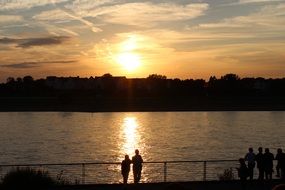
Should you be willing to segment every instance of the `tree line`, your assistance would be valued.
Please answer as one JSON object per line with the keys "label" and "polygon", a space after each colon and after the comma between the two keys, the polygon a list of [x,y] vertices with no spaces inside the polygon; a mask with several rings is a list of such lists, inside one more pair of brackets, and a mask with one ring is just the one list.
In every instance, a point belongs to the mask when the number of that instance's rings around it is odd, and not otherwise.
{"label": "tree line", "polygon": [[6,83],[0,84],[0,97],[80,97],[85,96],[98,98],[103,97],[111,97],[115,98],[122,97],[190,97],[249,97],[277,97],[275,96],[284,97],[285,95],[285,78],[273,79],[266,79],[261,77],[253,78],[240,78],[238,75],[229,73],[218,78],[212,75],[208,81],[201,79],[188,79],[182,80],[177,78],[175,79],[168,79],[166,76],[157,74],[152,74],[145,78],[135,78],[117,77],[110,74],[105,74],[99,77],[82,78],[78,77],[59,77],[51,76],[44,79],[39,79],[35,80],[32,76],[26,76],[22,78],[18,78],[8,77]]}

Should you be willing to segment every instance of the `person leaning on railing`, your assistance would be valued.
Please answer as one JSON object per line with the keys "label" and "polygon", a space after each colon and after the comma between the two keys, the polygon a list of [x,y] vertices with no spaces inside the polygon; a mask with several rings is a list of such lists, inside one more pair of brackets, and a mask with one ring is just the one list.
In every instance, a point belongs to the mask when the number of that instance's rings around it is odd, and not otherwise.
{"label": "person leaning on railing", "polygon": [[255,154],[253,152],[253,148],[250,147],[248,150],[248,153],[246,154],[244,159],[246,159],[244,160],[248,162],[249,177],[251,181],[252,179],[253,181],[253,174],[254,176],[253,172],[255,167]]}
{"label": "person leaning on railing", "polygon": [[127,184],[129,174],[130,170],[130,165],[132,161],[130,160],[128,155],[125,155],[125,159],[122,161],[121,166],[121,173],[123,177],[123,183],[126,184]]}
{"label": "person leaning on railing", "polygon": [[143,160],[141,156],[140,154],[139,156],[139,151],[137,148],[135,151],[135,156],[132,157],[133,170],[134,182],[134,183],[138,183],[140,181],[141,177],[142,166]]}

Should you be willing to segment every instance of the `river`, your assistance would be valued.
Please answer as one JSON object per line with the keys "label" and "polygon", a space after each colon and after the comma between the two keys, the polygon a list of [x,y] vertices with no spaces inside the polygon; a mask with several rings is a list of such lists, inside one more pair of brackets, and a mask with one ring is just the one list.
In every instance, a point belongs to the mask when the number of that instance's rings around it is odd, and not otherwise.
{"label": "river", "polygon": [[276,148],[285,148],[285,112],[254,112],[233,111],[229,112],[117,112],[95,113],[61,112],[0,112],[0,164],[47,163],[101,162],[119,162],[123,159],[125,154],[134,155],[134,150],[139,149],[144,161],[201,160],[238,159],[246,154],[248,147],[253,147],[255,152],[259,146],[268,148],[276,155]]}

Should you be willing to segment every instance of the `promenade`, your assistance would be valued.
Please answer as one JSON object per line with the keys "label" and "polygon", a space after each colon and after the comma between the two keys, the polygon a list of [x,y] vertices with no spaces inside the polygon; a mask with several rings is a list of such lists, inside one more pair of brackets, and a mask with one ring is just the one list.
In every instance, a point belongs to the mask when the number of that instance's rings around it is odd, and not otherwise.
{"label": "promenade", "polygon": [[[120,171],[120,162],[105,162],[83,163],[47,163],[27,164],[5,165],[0,165],[0,176],[5,176],[10,171],[16,168],[29,168],[48,172],[50,176],[62,182],[66,182],[73,185],[62,187],[64,189],[119,189],[124,188],[131,189],[139,187],[142,189],[163,189],[169,186],[179,186],[185,188],[191,187],[195,189],[210,189],[215,186],[215,189],[233,189],[241,187],[237,171],[234,167],[238,167],[237,160],[189,160],[187,161],[160,161],[144,162],[144,169],[147,170],[143,172],[142,177],[141,184],[135,185],[133,184],[132,175],[129,176],[129,185],[125,186],[122,184],[122,177]],[[254,177],[254,181],[248,181],[250,189],[259,189],[265,187],[269,189],[275,184],[281,183],[281,181],[273,175],[273,181],[258,181],[258,172],[255,167]],[[143,176],[148,176],[146,181]],[[274,160],[274,167],[276,164],[276,160]]]}
{"label": "promenade", "polygon": [[[25,168],[27,167],[36,169],[39,168],[48,171],[53,171],[46,169],[52,167],[58,171],[65,167],[70,168],[64,172],[70,171],[67,176],[72,177],[72,172],[76,172],[77,176],[81,176],[75,184],[73,183],[66,185],[53,186],[48,190],[217,190],[272,190],[274,186],[281,184],[285,184],[285,180],[276,179],[259,181],[256,177],[251,181],[248,180],[242,184],[235,174],[233,180],[225,180],[217,179],[216,172],[220,173],[222,170],[214,172],[214,170],[217,170],[217,166],[232,164],[236,162],[235,160],[215,160],[209,161],[189,161],[155,162],[145,162],[144,165],[153,164],[160,164],[163,168],[164,171],[163,176],[157,176],[151,179],[153,181],[151,182],[142,181],[142,183],[134,184],[131,179],[127,185],[123,184],[120,182],[116,181],[116,176],[108,176],[111,177],[115,177],[110,182],[110,179],[106,181],[106,175],[99,176],[101,175],[96,176],[95,181],[88,173],[93,166],[105,166],[107,167],[119,165],[119,163],[81,163],[59,164],[44,164],[14,165],[1,165],[1,171],[8,171],[12,168]],[[193,171],[193,174],[184,176],[185,175],[179,176],[176,180],[170,176],[168,172],[172,163],[175,164],[197,164],[203,167],[197,168],[192,166],[189,171]],[[60,175],[55,175],[58,180]],[[213,163],[215,167],[210,167]],[[119,172],[116,172],[119,176],[121,178]],[[75,166],[78,169],[73,170]],[[97,170],[93,170],[95,171],[100,172]],[[52,172],[48,174],[53,174]]]}
{"label": "promenade", "polygon": [[265,181],[261,182],[256,180],[252,181],[248,181],[244,188],[238,179],[233,181],[202,181],[182,182],[178,182],[156,183],[152,183],[130,184],[126,185],[120,184],[107,184],[85,185],[78,185],[64,186],[53,189],[55,190],[270,190],[276,185],[285,183],[279,180]]}

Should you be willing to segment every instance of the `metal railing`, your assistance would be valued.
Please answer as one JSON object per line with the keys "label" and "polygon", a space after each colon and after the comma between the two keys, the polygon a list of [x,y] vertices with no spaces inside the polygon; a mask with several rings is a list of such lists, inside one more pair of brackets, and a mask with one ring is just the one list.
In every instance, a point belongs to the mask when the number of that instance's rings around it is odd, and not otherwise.
{"label": "metal railing", "polygon": [[[235,179],[238,179],[237,170],[234,168],[238,167],[238,160],[207,160],[199,161],[195,161],[151,161],[143,163],[142,182],[164,182],[187,181],[205,181],[218,180],[220,175],[222,175],[226,169],[230,169]],[[2,178],[10,171],[17,168],[27,168],[38,169],[48,171],[51,176],[58,180],[68,181],[69,183],[80,184],[116,183],[121,183],[122,179],[120,169],[120,162],[92,162],[88,163],[76,163],[54,164],[12,164],[0,165],[0,177]],[[132,174],[132,170],[129,177],[129,182],[133,183]],[[255,170],[255,178],[257,178],[257,173]]]}

